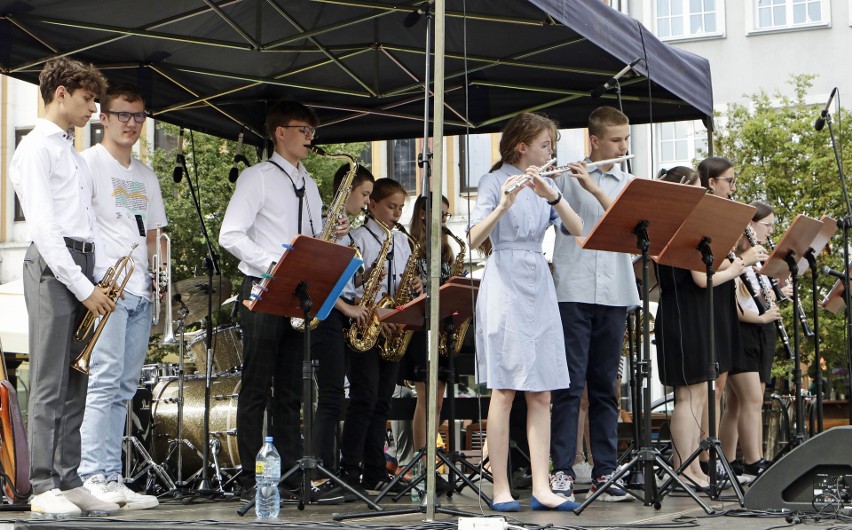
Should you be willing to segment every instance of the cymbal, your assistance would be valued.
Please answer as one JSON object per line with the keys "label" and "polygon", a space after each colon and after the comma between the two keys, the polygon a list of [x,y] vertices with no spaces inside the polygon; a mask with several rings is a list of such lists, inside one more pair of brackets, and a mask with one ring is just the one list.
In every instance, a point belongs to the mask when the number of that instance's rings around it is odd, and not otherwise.
{"label": "cymbal", "polygon": [[[189,312],[183,321],[187,325],[201,320],[207,315],[208,299],[208,281],[206,277],[194,277],[172,283],[172,319],[176,320],[180,317],[181,303],[173,301],[176,295],[180,294],[180,300],[186,307]],[[213,286],[212,304],[214,311],[224,303],[231,295],[232,285],[229,279],[225,277],[213,277]],[[151,333],[155,335],[162,335],[165,308],[161,308],[160,321],[157,325],[152,327]]]}

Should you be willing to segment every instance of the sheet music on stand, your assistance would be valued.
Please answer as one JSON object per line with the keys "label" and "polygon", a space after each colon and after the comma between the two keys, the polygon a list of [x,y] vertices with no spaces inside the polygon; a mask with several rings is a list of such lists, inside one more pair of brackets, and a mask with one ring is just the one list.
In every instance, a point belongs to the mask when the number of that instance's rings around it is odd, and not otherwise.
{"label": "sheet music on stand", "polygon": [[355,257],[355,249],[303,235],[299,235],[288,245],[283,245],[282,256],[253,288],[251,300],[244,300],[243,303],[249,310],[289,317],[303,317],[303,312],[299,297],[295,295],[296,289],[302,281],[307,281],[309,293],[312,298],[319,299],[323,302],[319,309],[313,313],[313,317],[323,320],[328,316],[336,300],[349,280],[362,265],[363,261]]}

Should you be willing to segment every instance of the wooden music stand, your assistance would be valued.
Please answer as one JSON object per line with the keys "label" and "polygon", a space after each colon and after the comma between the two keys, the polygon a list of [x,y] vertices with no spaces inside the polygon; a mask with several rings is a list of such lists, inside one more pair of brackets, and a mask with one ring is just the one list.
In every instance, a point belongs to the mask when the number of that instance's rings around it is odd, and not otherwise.
{"label": "wooden music stand", "polygon": [[296,291],[309,290],[310,298],[323,300],[323,306],[312,316],[322,320],[326,318],[336,299],[348,281],[360,265],[359,260],[353,261],[356,249],[303,235],[297,235],[289,245],[284,245],[285,249],[280,259],[260,283],[259,293],[242,302],[251,311],[274,314],[280,316],[302,318],[305,312],[301,295]]}
{"label": "wooden music stand", "polygon": [[[793,315],[799,314],[799,307],[798,288],[799,260],[806,255],[815,244],[817,238],[823,230],[823,222],[800,214],[793,221],[762,268],[761,273],[783,281],[789,276],[792,280],[793,290]],[[802,381],[801,358],[798,328],[798,320],[794,317],[793,322],[794,356],[794,366],[793,371],[796,403],[795,418],[796,429],[791,443],[787,447],[791,449],[805,442],[804,421],[804,405],[801,394]]]}
{"label": "wooden music stand", "polygon": [[775,248],[761,270],[761,274],[774,278],[780,282],[786,280],[791,273],[791,267],[788,263],[789,258],[798,258],[793,262],[796,266],[796,274],[798,274],[798,264],[820,234],[823,225],[821,221],[799,214],[790,225],[781,240],[777,243]]}
{"label": "wooden music stand", "polygon": [[[681,473],[706,450],[709,454],[710,497],[717,500],[723,488],[717,486],[716,459],[717,457],[729,479],[735,475],[716,435],[715,384],[719,372],[716,351],[714,312],[713,267],[715,256],[727,256],[743,233],[745,227],[752,218],[756,209],[751,206],[709,194],[704,196],[660,255],[655,258],[658,263],[690,270],[707,272],[707,301],[710,330],[709,341],[710,358],[707,369],[708,407],[708,435],[691,455],[683,461],[677,472]],[[737,479],[730,480],[741,506],[744,500],[743,492]],[[660,489],[665,490],[671,483],[670,479]]]}
{"label": "wooden music stand", "polygon": [[[823,308],[834,314],[836,314],[845,308],[844,293],[845,295],[844,282],[838,278],[828,294],[820,303]],[[851,265],[847,274],[852,273],[852,267]]]}
{"label": "wooden music stand", "polygon": [[[477,294],[480,280],[458,276],[452,276],[439,289],[439,317],[442,321],[449,319],[458,324],[473,316],[473,303]],[[424,293],[402,306],[393,309],[377,308],[378,321],[401,325],[405,330],[419,330],[424,328],[426,323],[425,307],[429,297]],[[487,505],[491,506],[491,500],[455,463],[460,463],[471,472],[479,473],[479,468],[453,451],[453,428],[448,435],[450,455],[440,450],[436,451],[436,456],[449,470],[449,484],[454,485],[453,475],[457,475],[462,481],[480,496]],[[426,505],[421,504],[407,509],[383,511],[379,514],[371,513],[361,513],[333,514],[332,518],[336,521],[365,517],[379,517],[418,513],[426,513]],[[418,450],[407,465],[383,488],[375,498],[375,502],[379,502],[427,453],[427,447]],[[427,478],[425,473],[418,476],[402,490],[395,494],[392,500],[397,501]],[[437,506],[435,510],[440,513],[462,516],[473,516],[477,514]],[[452,426],[455,417],[454,404],[454,391],[450,390],[448,401],[448,418]],[[454,381],[453,354],[448,354],[449,381]]]}
{"label": "wooden music stand", "polygon": [[[613,475],[610,479],[574,511],[578,515],[612,484],[636,466],[643,478],[644,504],[659,507],[660,503],[656,485],[654,464],[680,484],[707,513],[713,512],[691,489],[686,486],[651,444],[650,355],[649,263],[651,254],[659,254],[678,230],[692,210],[707,192],[702,188],[659,181],[634,178],[626,185],[586,238],[575,238],[582,248],[625,253],[636,253],[637,247],[642,255],[642,273],[643,325],[643,359],[638,363],[636,377],[642,379],[633,385],[642,390],[642,405],[645,412],[642,416],[642,439],[640,448],[638,440],[634,442],[633,458]],[[634,411],[634,417],[641,411]]]}
{"label": "wooden music stand", "polygon": [[[252,291],[252,299],[242,302],[249,310],[289,317],[304,318],[305,331],[302,374],[303,384],[303,457],[280,477],[279,484],[295,473],[301,473],[300,490],[298,505],[300,509],[311,502],[311,480],[315,470],[356,496],[374,510],[383,511],[378,505],[323,466],[314,454],[312,442],[313,428],[313,388],[314,366],[311,356],[310,333],[310,323],[314,316],[311,312],[314,299],[322,300],[323,304],[315,317],[324,320],[345,285],[363,262],[355,257],[355,249],[299,234],[289,245],[284,245],[285,250],[279,260]],[[256,502],[252,500],[238,510],[238,515],[244,515]]]}
{"label": "wooden music stand", "polygon": [[[474,292],[474,301],[478,291],[479,280],[455,276],[447,280],[439,289],[440,295],[439,318],[443,320],[451,316],[455,323],[459,324],[473,315],[473,308],[471,302],[471,288]],[[402,306],[392,309],[378,309],[378,321],[402,325],[404,329],[421,330],[425,323],[425,306],[428,295],[424,293]]]}

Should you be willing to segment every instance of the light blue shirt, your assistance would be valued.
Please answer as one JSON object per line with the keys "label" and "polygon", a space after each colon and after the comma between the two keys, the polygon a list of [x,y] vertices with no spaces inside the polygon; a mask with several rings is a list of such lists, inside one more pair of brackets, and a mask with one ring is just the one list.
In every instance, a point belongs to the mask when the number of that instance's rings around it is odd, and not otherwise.
{"label": "light blue shirt", "polygon": [[[559,302],[585,303],[609,306],[634,306],[640,303],[630,254],[582,249],[574,237],[557,230],[553,259],[557,298]],[[556,184],[572,208],[584,222],[583,235],[587,237],[606,211],[596,198],[582,187],[577,179],[568,173],[564,173],[555,179]],[[622,171],[616,164],[605,174],[599,167],[589,171],[590,176],[609,197],[614,199],[633,177]]]}

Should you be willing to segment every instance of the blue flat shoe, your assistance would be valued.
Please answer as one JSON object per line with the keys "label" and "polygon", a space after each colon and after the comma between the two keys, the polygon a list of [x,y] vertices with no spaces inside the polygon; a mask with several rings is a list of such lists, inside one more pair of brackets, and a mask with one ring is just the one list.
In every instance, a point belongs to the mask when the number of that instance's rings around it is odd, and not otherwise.
{"label": "blue flat shoe", "polygon": [[502,512],[520,512],[520,502],[515,500],[505,502],[495,503],[491,503],[491,509],[495,511]]}
{"label": "blue flat shoe", "polygon": [[570,500],[566,500],[562,503],[554,507],[550,507],[541,503],[533,496],[531,497],[530,506],[533,511],[572,511],[581,505],[578,503]]}

